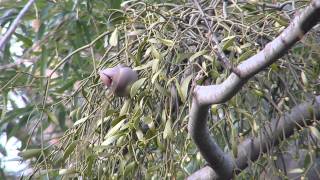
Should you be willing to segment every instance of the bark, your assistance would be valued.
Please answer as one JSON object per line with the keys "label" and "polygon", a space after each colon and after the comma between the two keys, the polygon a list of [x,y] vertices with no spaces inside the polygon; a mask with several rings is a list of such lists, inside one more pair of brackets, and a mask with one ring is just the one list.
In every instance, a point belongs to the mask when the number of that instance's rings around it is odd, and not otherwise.
{"label": "bark", "polygon": [[[238,159],[235,161],[218,146],[215,141],[210,135],[206,121],[209,107],[213,104],[224,103],[234,96],[247,81],[247,80],[273,63],[282,56],[298,41],[302,38],[304,34],[317,24],[320,19],[320,0],[313,0],[309,6],[305,8],[303,12],[296,16],[290,24],[278,37],[268,44],[266,46],[262,51],[243,62],[236,67],[238,71],[239,76],[233,73],[222,83],[217,85],[203,86],[195,86],[193,94],[193,98],[188,129],[191,136],[205,160],[210,164],[216,174],[215,178],[222,179],[228,179],[232,178],[234,169],[242,169],[248,165],[245,163],[247,159],[246,155],[240,155],[239,158],[243,156],[245,159]],[[262,142],[254,141],[250,146],[254,145],[254,149],[257,149]],[[253,150],[249,157],[255,159],[257,155]],[[293,127],[289,126],[285,126],[288,130],[293,129]],[[239,149],[244,148],[248,146],[240,146]],[[234,167],[235,164],[240,167]]]}
{"label": "bark", "polygon": [[[232,176],[233,171],[236,174],[240,172],[247,167],[249,162],[256,161],[262,154],[267,152],[268,148],[274,146],[278,145],[283,139],[287,138],[293,134],[295,129],[300,128],[306,127],[316,120],[320,120],[320,96],[316,96],[315,98],[308,102],[303,103],[292,108],[290,112],[285,113],[281,118],[271,120],[271,123],[265,126],[264,131],[262,131],[261,135],[255,138],[249,138],[243,141],[238,147],[238,154],[236,159],[232,161],[234,166],[232,166],[230,171]],[[199,179],[217,179],[222,178],[216,172],[218,171],[213,167],[206,166],[188,177],[188,180]]]}

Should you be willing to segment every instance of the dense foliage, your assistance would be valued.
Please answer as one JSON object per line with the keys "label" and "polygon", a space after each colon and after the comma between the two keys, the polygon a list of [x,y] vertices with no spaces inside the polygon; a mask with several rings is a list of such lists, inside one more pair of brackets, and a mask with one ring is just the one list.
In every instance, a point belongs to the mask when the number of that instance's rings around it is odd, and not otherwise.
{"label": "dense foliage", "polygon": [[[21,157],[30,160],[33,171],[32,176],[55,176],[68,175],[101,178],[147,178],[174,177],[181,180],[206,164],[188,135],[187,127],[191,96],[192,84],[219,84],[232,72],[216,58],[217,47],[211,39],[206,22],[200,21],[201,13],[193,3],[183,3],[179,4],[132,1],[122,3],[118,1],[41,1],[37,2],[28,12],[1,55],[0,69],[1,115],[0,125],[1,131],[9,137],[15,136],[22,142]],[[247,136],[255,137],[266,122],[278,117],[293,106],[320,92],[320,46],[319,27],[317,27],[276,63],[250,80],[241,91],[227,103],[212,106],[210,112],[210,127],[220,146],[235,153],[237,145]],[[229,3],[225,12],[220,1],[202,1],[201,5],[211,28],[216,34],[222,49],[231,63],[236,65],[258,52],[287,26],[296,12],[308,3],[303,1],[296,2],[294,6],[287,3],[282,8],[251,2]],[[104,68],[118,65],[125,64],[135,69],[139,74],[139,80],[133,84],[128,98],[115,97],[105,89],[99,79],[98,71]],[[310,134],[319,139],[318,123],[312,128],[306,128],[280,144],[279,148],[274,149],[269,153],[285,151],[288,145],[297,149],[305,149],[311,152],[319,152],[319,147],[314,145]],[[23,0],[15,3],[3,1],[0,8],[0,23],[3,33],[27,1]],[[265,155],[238,176],[246,177],[251,176],[258,177],[276,157]],[[305,169],[309,167],[313,154],[303,156]],[[273,173],[283,174],[274,167]]]}

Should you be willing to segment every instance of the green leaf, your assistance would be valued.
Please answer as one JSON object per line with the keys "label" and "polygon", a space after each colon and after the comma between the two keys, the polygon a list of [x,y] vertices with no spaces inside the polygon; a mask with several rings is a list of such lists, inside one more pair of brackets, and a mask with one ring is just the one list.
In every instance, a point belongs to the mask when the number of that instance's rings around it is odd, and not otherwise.
{"label": "green leaf", "polygon": [[180,86],[177,80],[175,78],[175,85],[178,93],[181,99],[183,99],[183,94]]}
{"label": "green leaf", "polygon": [[120,132],[120,129],[124,129],[128,127],[126,125],[125,127],[126,119],[124,119],[118,123],[110,129],[109,130],[104,138],[106,140],[110,137],[115,135],[119,130]]}
{"label": "green leaf", "polygon": [[169,90],[163,87],[157,82],[153,83],[155,84],[155,87],[159,92],[160,93],[165,96],[170,97],[170,92],[168,91]]}
{"label": "green leaf", "polygon": [[78,142],[79,141],[74,141],[70,143],[64,153],[63,158],[65,161],[67,159],[74,150]]}
{"label": "green leaf", "polygon": [[109,122],[110,118],[109,116],[104,117],[106,118],[101,118],[97,121],[96,125],[97,129],[96,129],[99,133],[101,129],[101,125],[107,122]]}
{"label": "green leaf", "polygon": [[286,19],[280,15],[278,16],[269,16],[282,26],[287,27],[289,25],[289,21],[290,20]]}
{"label": "green leaf", "polygon": [[133,98],[136,94],[138,90],[143,84],[145,82],[146,78],[142,78],[133,83],[131,87],[130,96]]}
{"label": "green leaf", "polygon": [[189,84],[192,78],[192,75],[190,75],[184,79],[181,85],[181,99],[183,103],[186,102],[187,98]]}
{"label": "green leaf", "polygon": [[142,35],[144,32],[144,30],[134,30],[136,31],[131,31],[126,34],[129,36],[135,36]]}
{"label": "green leaf", "polygon": [[131,101],[132,100],[129,99],[125,100],[125,101],[120,111],[119,116],[123,116],[123,115],[127,114],[128,111],[130,107]]}
{"label": "green leaf", "polygon": [[141,61],[144,51],[145,53],[144,49],[147,43],[147,38],[144,38],[143,42],[139,44],[138,51],[135,57],[135,65],[138,66],[141,64]]}
{"label": "green leaf", "polygon": [[304,169],[300,168],[296,168],[291,170],[288,172],[291,174],[299,174],[304,172]]}
{"label": "green leaf", "polygon": [[318,129],[312,126],[309,126],[309,128],[311,132],[316,138],[320,140],[320,133]]}
{"label": "green leaf", "polygon": [[178,53],[176,56],[175,60],[173,62],[176,64],[182,63],[180,62],[186,59],[188,59],[194,54],[192,53]]}
{"label": "green leaf", "polygon": [[212,56],[207,55],[203,55],[203,57],[207,59],[211,62],[215,62],[215,58]]}
{"label": "green leaf", "polygon": [[16,33],[14,33],[15,36],[24,43],[25,47],[29,48],[29,47],[33,46],[31,45],[33,44],[31,39],[20,34]]}
{"label": "green leaf", "polygon": [[135,161],[131,162],[130,163],[126,165],[124,173],[124,176],[128,176],[130,172],[131,173],[132,172],[136,169],[137,165]]}
{"label": "green leaf", "polygon": [[163,44],[169,47],[170,47],[174,46],[174,42],[171,40],[159,38],[157,39]]}
{"label": "green leaf", "polygon": [[233,45],[235,40],[235,36],[230,36],[222,40],[223,44],[222,50],[226,50]]}
{"label": "green leaf", "polygon": [[276,71],[276,72],[280,70],[279,66],[278,65],[274,63],[275,64],[273,64],[270,66],[272,70],[272,71]]}
{"label": "green leaf", "polygon": [[48,174],[49,177],[57,177],[58,175],[58,170],[56,169],[40,169],[33,177],[33,179],[46,179],[45,176],[46,178]]}
{"label": "green leaf", "polygon": [[86,117],[80,119],[75,122],[73,126],[74,127],[85,122],[89,117],[90,116],[86,116]]}
{"label": "green leaf", "polygon": [[301,71],[301,77],[302,83],[306,86],[308,86],[308,80],[306,75],[305,75],[304,71]]}
{"label": "green leaf", "polygon": [[136,134],[138,138],[139,141],[143,141],[145,139],[143,138],[144,136],[143,132],[139,129],[137,131],[136,129]]}
{"label": "green leaf", "polygon": [[3,92],[1,96],[2,96],[2,104],[0,118],[0,122],[6,117],[7,109],[8,96],[8,92],[6,91],[4,92]]}
{"label": "green leaf", "polygon": [[149,42],[153,44],[158,44],[158,43],[157,39],[153,38],[149,38],[151,39],[148,39],[148,43]]}
{"label": "green leaf", "polygon": [[107,48],[109,44],[109,36],[107,34],[104,38],[104,48]]}
{"label": "green leaf", "polygon": [[232,127],[231,130],[232,128],[231,133],[231,137],[232,135],[231,140],[232,152],[235,158],[237,158],[238,152],[238,146],[237,146],[238,144],[236,140],[236,136],[237,137],[235,130],[236,132],[236,128]]}
{"label": "green leaf", "polygon": [[67,175],[76,174],[77,173],[76,169],[72,168],[67,168],[69,169],[59,169],[59,175]]}
{"label": "green leaf", "polygon": [[259,97],[264,97],[264,93],[262,91],[255,89],[253,91],[255,95],[257,95]]}
{"label": "green leaf", "polygon": [[24,159],[29,159],[35,157],[39,157],[41,154],[41,149],[27,149],[18,153],[18,156],[22,157]]}
{"label": "green leaf", "polygon": [[202,50],[198,52],[197,52],[190,57],[189,60],[191,62],[192,62],[197,58],[201,56],[206,54],[207,52],[207,50]]}
{"label": "green leaf", "polygon": [[248,50],[246,51],[240,55],[239,59],[238,57],[238,62],[241,62],[247,59],[256,53],[252,50]]}
{"label": "green leaf", "polygon": [[304,167],[306,170],[309,166],[312,160],[312,158],[310,154],[311,153],[307,153],[304,160]]}
{"label": "green leaf", "polygon": [[173,133],[171,128],[172,124],[170,119],[169,118],[166,122],[165,127],[163,134],[163,138],[165,139],[170,138],[172,137]]}
{"label": "green leaf", "polygon": [[48,121],[49,120],[54,123],[54,124],[59,125],[59,121],[57,117],[56,118],[55,114],[49,111],[45,110],[46,113],[48,117]]}
{"label": "green leaf", "polygon": [[117,140],[118,138],[119,140],[120,134],[115,134],[117,135],[108,136],[101,144],[101,146],[107,146],[111,144]]}
{"label": "green leaf", "polygon": [[152,60],[144,64],[137,67],[133,68],[133,70],[137,71],[145,69],[149,67],[153,66],[154,60]]}
{"label": "green leaf", "polygon": [[160,59],[159,60],[161,59],[161,55],[157,49],[155,49],[157,48],[152,45],[151,48],[151,52],[152,56],[156,59]]}
{"label": "green leaf", "polygon": [[159,75],[162,71],[163,68],[161,68],[158,72],[154,74],[151,80],[151,82],[153,85],[155,81]]}
{"label": "green leaf", "polygon": [[114,28],[116,29],[113,31],[109,40],[109,44],[112,46],[117,46],[118,44],[118,28]]}
{"label": "green leaf", "polygon": [[112,127],[116,125],[121,121],[124,119],[126,119],[126,115],[122,115],[124,116],[116,116],[115,119],[112,120],[111,125]]}
{"label": "green leaf", "polygon": [[157,72],[159,68],[159,64],[160,60],[159,59],[155,59],[153,60],[152,69],[152,74],[153,74]]}

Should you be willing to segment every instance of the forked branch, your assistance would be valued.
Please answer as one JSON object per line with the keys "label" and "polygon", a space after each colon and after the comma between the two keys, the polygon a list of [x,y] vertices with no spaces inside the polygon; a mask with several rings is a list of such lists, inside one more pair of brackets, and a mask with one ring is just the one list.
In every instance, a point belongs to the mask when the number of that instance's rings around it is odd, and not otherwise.
{"label": "forked branch", "polygon": [[234,96],[247,81],[247,80],[273,63],[282,56],[314,26],[315,26],[320,19],[320,0],[313,0],[310,5],[303,10],[300,14],[296,16],[290,24],[278,37],[268,44],[267,44],[265,48],[257,54],[251,57],[237,66],[237,68],[241,74],[241,78],[233,73],[222,83],[217,85],[201,86],[194,87],[192,105],[190,115],[190,119],[188,127],[190,135],[204,158],[211,166],[217,175],[216,177],[223,179],[228,179],[232,178],[235,167],[235,163],[232,158],[221,149],[210,135],[207,123],[207,116],[210,105],[226,102]]}

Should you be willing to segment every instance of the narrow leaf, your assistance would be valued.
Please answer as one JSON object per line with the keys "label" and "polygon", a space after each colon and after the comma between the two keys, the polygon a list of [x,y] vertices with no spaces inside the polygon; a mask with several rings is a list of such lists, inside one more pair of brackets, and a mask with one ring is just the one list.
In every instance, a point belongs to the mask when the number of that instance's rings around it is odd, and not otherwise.
{"label": "narrow leaf", "polygon": [[136,71],[137,71],[145,69],[152,66],[154,62],[154,60],[153,60],[149,61],[149,62],[142,65],[138,66],[134,68],[132,69]]}
{"label": "narrow leaf", "polygon": [[249,50],[241,54],[239,58],[238,57],[238,62],[241,62],[247,59],[253,55],[254,55],[255,52],[253,50]]}
{"label": "narrow leaf", "polygon": [[63,154],[63,159],[67,159],[74,150],[78,142],[79,141],[74,141],[70,143],[65,151],[64,156]]}
{"label": "narrow leaf", "polygon": [[18,156],[22,157],[24,159],[29,159],[33,157],[37,157],[40,156],[41,152],[41,149],[29,149],[22,151],[18,153]]}
{"label": "narrow leaf", "polygon": [[166,39],[158,38],[161,43],[165,45],[170,47],[174,46],[174,42],[171,40]]}
{"label": "narrow leaf", "polygon": [[190,62],[192,62],[197,58],[201,56],[206,54],[208,52],[206,50],[202,50],[202,51],[197,52],[194,54],[189,58]]}
{"label": "narrow leaf", "polygon": [[109,40],[109,44],[112,46],[117,46],[118,42],[118,29],[116,28],[112,33],[110,39]]}
{"label": "narrow leaf", "polygon": [[320,133],[318,129],[312,126],[309,126],[309,128],[311,132],[316,138],[320,140]]}
{"label": "narrow leaf", "polygon": [[161,68],[158,72],[154,74],[151,80],[152,83],[154,83],[157,78],[162,71],[163,68]]}
{"label": "narrow leaf", "polygon": [[171,128],[172,124],[170,119],[169,118],[166,122],[165,127],[163,134],[163,138],[166,139],[172,137],[172,135],[173,133]]}
{"label": "narrow leaf", "polygon": [[121,127],[125,124],[126,120],[127,119],[124,119],[118,123],[109,130],[105,137],[105,139],[107,139],[111,136],[113,136],[116,132],[120,130]]}
{"label": "narrow leaf", "polygon": [[59,125],[59,121],[57,117],[56,118],[55,114],[49,111],[45,111],[48,117],[48,120],[52,121],[54,124]]}
{"label": "narrow leaf", "polygon": [[74,127],[85,122],[89,117],[89,116],[82,118],[76,121],[73,126]]}
{"label": "narrow leaf", "polygon": [[120,135],[116,135],[118,134],[112,136],[108,136],[102,143],[101,146],[107,146],[111,144],[117,140],[117,138],[118,140]]}
{"label": "narrow leaf", "polygon": [[294,174],[299,174],[304,172],[304,170],[300,168],[297,168],[290,170],[289,173]]}
{"label": "narrow leaf", "polygon": [[138,90],[143,84],[145,82],[146,78],[142,78],[137,81],[135,82],[134,83],[131,87],[130,96],[133,97],[135,96]]}
{"label": "narrow leaf", "polygon": [[74,168],[70,168],[68,169],[59,169],[59,175],[69,175],[77,173],[77,172]]}
{"label": "narrow leaf", "polygon": [[183,103],[187,100],[187,97],[189,84],[192,78],[192,75],[190,75],[184,79],[181,85],[181,93],[182,97],[181,98],[183,99],[181,99]]}
{"label": "narrow leaf", "polygon": [[230,36],[226,38],[221,41],[224,42],[223,48],[221,49],[226,50],[233,45],[235,40],[235,36]]}
{"label": "narrow leaf", "polygon": [[128,111],[131,103],[130,99],[127,99],[124,103],[120,111],[119,116],[121,116],[125,115]]}
{"label": "narrow leaf", "polygon": [[303,70],[302,72],[301,70],[301,75],[302,83],[306,86],[308,86],[308,80],[306,75]]}

